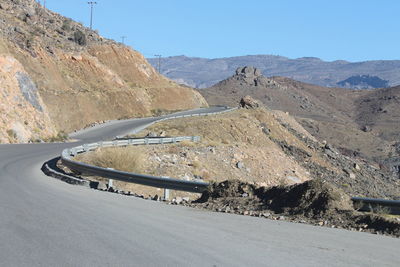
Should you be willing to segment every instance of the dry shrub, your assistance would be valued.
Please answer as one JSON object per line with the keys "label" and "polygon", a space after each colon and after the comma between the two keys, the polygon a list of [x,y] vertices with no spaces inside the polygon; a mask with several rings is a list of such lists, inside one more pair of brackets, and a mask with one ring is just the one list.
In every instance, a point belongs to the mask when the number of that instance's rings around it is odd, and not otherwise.
{"label": "dry shrub", "polygon": [[216,141],[210,140],[209,142],[208,140],[207,146],[214,147],[216,147],[220,145],[221,144]]}
{"label": "dry shrub", "polygon": [[116,170],[124,171],[129,172],[140,172],[143,170],[145,161],[145,156],[140,150],[134,149],[128,149],[124,147],[118,147],[114,148],[102,148],[95,151],[82,154],[77,156],[76,159],[85,163],[105,168],[112,168]]}
{"label": "dry shrub", "polygon": [[200,169],[198,168],[202,167],[202,165],[200,161],[196,160],[194,161],[193,161],[191,165],[193,165],[191,166],[197,169]]}
{"label": "dry shrub", "polygon": [[167,152],[170,154],[178,154],[179,152],[179,148],[175,145],[170,145],[168,148]]}
{"label": "dry shrub", "polygon": [[191,141],[185,140],[180,142],[179,141],[180,146],[185,147],[195,147],[196,145],[196,143]]}
{"label": "dry shrub", "polygon": [[225,139],[222,139],[221,143],[222,141],[222,144],[229,144],[230,143],[229,140]]}

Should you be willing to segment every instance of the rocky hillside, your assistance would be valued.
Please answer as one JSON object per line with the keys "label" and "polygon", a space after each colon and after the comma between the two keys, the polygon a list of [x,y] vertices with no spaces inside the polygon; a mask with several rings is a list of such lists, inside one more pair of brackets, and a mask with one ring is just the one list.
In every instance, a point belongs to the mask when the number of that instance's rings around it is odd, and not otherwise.
{"label": "rocky hillside", "polygon": [[[376,164],[364,159],[347,157],[332,145],[325,142],[320,142],[306,131],[294,118],[284,112],[266,109],[249,97],[245,97],[242,102],[241,109],[221,115],[174,120],[157,123],[137,135],[190,136],[200,136],[202,140],[198,143],[185,142],[177,144],[131,147],[117,149],[111,148],[104,154],[102,149],[92,153],[83,154],[79,159],[90,164],[159,176],[166,176],[186,180],[200,179],[209,182],[221,182],[227,180],[234,180],[268,187],[272,186],[296,184],[319,178],[331,182],[353,196],[384,197],[399,199],[400,195],[400,179],[389,176],[386,170],[377,168]],[[120,165],[121,160],[114,160],[115,156],[108,156],[113,151],[118,154],[120,159],[128,158],[130,163]],[[136,191],[135,186],[129,185],[129,189],[124,186],[123,191]]]}
{"label": "rocky hillside", "polygon": [[[376,76],[380,79],[388,81],[388,86],[400,85],[400,60],[383,60],[359,62],[349,62],[341,60],[330,62],[324,61],[318,58],[311,57],[307,57],[292,59],[280,56],[268,55],[251,55],[238,57],[207,59],[182,56],[167,57],[162,59],[162,66],[161,73],[178,82],[197,88],[207,88],[228,77],[239,67],[249,65],[257,67],[265,76],[282,76],[308,83],[329,87],[340,87],[356,89],[365,88],[365,82],[361,81],[354,83],[345,83],[338,85],[337,83],[345,80],[353,76],[367,75]],[[149,62],[155,67],[158,63],[158,59],[150,59]],[[369,85],[375,88],[381,86],[373,83]]]}
{"label": "rocky hillside", "polygon": [[190,88],[180,86],[157,73],[141,54],[127,47],[102,37],[96,32],[86,28],[81,24],[43,8],[35,0],[0,0],[0,71],[0,79],[7,85],[6,90],[0,96],[1,109],[0,136],[2,142],[22,142],[32,139],[40,139],[54,135],[61,131],[69,132],[95,122],[113,119],[150,115],[161,110],[174,110],[194,108],[208,105],[202,96]]}
{"label": "rocky hillside", "polygon": [[376,76],[364,75],[355,75],[337,83],[338,86],[346,88],[361,89],[385,88],[389,87],[388,82],[388,81],[382,79]]}
{"label": "rocky hillside", "polygon": [[321,140],[325,140],[339,148],[344,153],[348,155],[365,157],[381,162],[389,158],[400,156],[396,148],[399,135],[399,119],[397,110],[400,108],[399,97],[400,92],[398,87],[386,89],[355,91],[339,88],[330,88],[307,84],[287,78],[279,77],[267,78],[260,74],[260,71],[252,67],[238,68],[233,76],[209,88],[199,90],[211,104],[237,105],[237,99],[246,95],[250,95],[262,101],[267,107],[288,112],[292,115],[312,134]]}

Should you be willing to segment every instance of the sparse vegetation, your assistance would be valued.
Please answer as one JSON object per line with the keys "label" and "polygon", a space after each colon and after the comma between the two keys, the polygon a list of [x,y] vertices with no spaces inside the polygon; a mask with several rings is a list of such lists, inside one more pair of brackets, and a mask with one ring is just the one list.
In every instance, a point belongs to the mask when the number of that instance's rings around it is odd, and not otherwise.
{"label": "sparse vegetation", "polygon": [[10,129],[9,129],[6,131],[10,139],[11,138],[13,140],[17,138],[17,136],[14,130]]}
{"label": "sparse vegetation", "polygon": [[45,142],[66,142],[64,141],[68,140],[68,136],[65,132],[61,131],[56,134],[58,135],[47,137],[40,140],[43,140]]}
{"label": "sparse vegetation", "polygon": [[184,147],[194,147],[200,144],[191,141],[185,140],[180,142],[179,141],[179,146]]}
{"label": "sparse vegetation", "polygon": [[66,18],[63,22],[63,26],[62,24],[61,28],[63,31],[67,31],[67,32],[71,30],[71,20],[67,19]]}
{"label": "sparse vegetation", "polygon": [[74,33],[74,41],[78,44],[82,46],[85,46],[86,44],[87,43],[85,34],[81,31],[80,30],[76,30]]}
{"label": "sparse vegetation", "polygon": [[131,146],[130,148],[117,147],[115,148],[100,148],[94,152],[90,152],[78,155],[75,159],[89,164],[105,168],[111,168],[122,171],[139,173],[143,171],[145,160],[145,156],[136,146],[133,150]]}
{"label": "sparse vegetation", "polygon": [[369,208],[372,213],[375,213],[379,215],[389,214],[390,212],[390,208],[379,205],[374,206],[370,205],[369,204]]}
{"label": "sparse vegetation", "polygon": [[156,117],[169,114],[181,111],[182,110],[168,110],[160,108],[156,108],[158,109],[152,109],[151,112],[153,115],[153,116],[157,116]]}

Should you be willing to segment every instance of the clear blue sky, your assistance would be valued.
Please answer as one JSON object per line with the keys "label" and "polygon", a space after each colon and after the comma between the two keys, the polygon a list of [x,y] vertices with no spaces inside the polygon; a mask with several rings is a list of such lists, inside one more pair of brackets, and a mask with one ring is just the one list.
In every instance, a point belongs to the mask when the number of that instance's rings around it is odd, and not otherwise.
{"label": "clear blue sky", "polygon": [[[191,0],[98,0],[94,12],[94,28],[99,30],[101,35],[120,41],[122,35],[127,36],[125,43],[149,57],[159,53],[165,56],[183,55],[213,58],[257,54],[273,54],[294,58],[306,56],[320,57],[325,60],[343,59],[353,61],[380,59],[400,59],[400,0],[394,0]],[[90,10],[86,0],[46,0],[48,8],[89,26]]]}

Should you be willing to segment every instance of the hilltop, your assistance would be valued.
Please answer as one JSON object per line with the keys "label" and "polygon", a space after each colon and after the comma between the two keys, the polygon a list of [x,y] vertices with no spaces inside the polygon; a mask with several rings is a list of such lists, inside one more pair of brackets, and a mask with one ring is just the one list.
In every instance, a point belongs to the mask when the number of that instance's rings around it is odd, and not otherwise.
{"label": "hilltop", "polygon": [[156,72],[140,53],[128,47],[102,37],[96,31],[88,29],[81,24],[42,7],[35,0],[0,0],[0,79],[5,91],[0,96],[0,143],[25,142],[32,140],[48,138],[62,132],[69,132],[93,123],[122,118],[146,116],[165,110],[177,110],[195,108],[208,105],[202,96],[190,88],[180,86]]}
{"label": "hilltop", "polygon": [[[266,76],[282,76],[307,83],[328,87],[341,87],[354,89],[369,88],[378,88],[387,83],[387,86],[395,86],[400,84],[400,60],[381,60],[358,62],[350,62],[342,60],[338,60],[330,62],[313,57],[307,57],[292,59],[283,56],[267,55],[250,55],[244,56],[212,59],[204,58],[180,56],[167,57],[162,59],[162,74],[180,83],[196,88],[207,88],[227,78],[234,72],[236,68],[244,66],[253,66],[259,69]],[[154,67],[159,63],[157,59],[150,58],[149,61]],[[356,79],[356,77],[375,76],[373,79]],[[350,82],[345,80],[351,78]]]}

